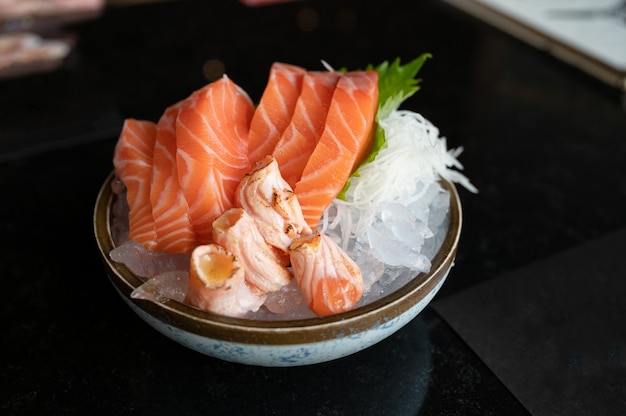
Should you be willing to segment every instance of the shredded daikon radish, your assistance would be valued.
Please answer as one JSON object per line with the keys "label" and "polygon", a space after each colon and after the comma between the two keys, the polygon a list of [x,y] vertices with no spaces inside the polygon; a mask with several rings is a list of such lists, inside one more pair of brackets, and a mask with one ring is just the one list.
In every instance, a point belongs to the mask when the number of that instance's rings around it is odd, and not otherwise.
{"label": "shredded daikon radish", "polygon": [[345,195],[346,200],[335,199],[323,217],[320,226],[323,231],[341,228],[341,237],[344,247],[349,239],[363,234],[375,221],[378,214],[382,208],[391,203],[397,203],[407,206],[421,197],[431,184],[443,178],[460,184],[472,192],[478,191],[463,174],[452,168],[463,169],[462,165],[456,158],[462,152],[462,148],[447,150],[445,137],[440,137],[438,128],[420,114],[405,110],[397,110],[379,122],[385,132],[386,142],[373,161],[359,168],[358,174],[350,178],[350,186]]}

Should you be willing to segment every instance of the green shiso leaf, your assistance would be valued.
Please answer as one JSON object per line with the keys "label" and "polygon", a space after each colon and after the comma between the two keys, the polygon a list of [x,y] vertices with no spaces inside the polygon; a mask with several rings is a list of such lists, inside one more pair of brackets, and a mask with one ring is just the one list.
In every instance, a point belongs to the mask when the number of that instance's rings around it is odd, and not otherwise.
{"label": "green shiso leaf", "polygon": [[433,57],[426,53],[402,66],[399,57],[390,64],[386,61],[377,66],[370,65],[365,69],[378,71],[379,77],[379,104],[377,116],[378,119],[383,119],[389,116],[393,111],[397,110],[402,103],[418,91],[421,80],[415,77],[427,59]]}
{"label": "green shiso leaf", "polygon": [[341,191],[336,197],[339,199],[346,201],[346,193],[351,184],[350,178],[359,176],[359,169],[363,166],[373,161],[379,152],[386,144],[385,132],[380,126],[378,121],[387,117],[394,111],[398,109],[402,103],[417,92],[420,88],[419,84],[422,80],[416,77],[426,60],[432,57],[430,53],[425,53],[404,65],[401,64],[400,58],[396,58],[391,64],[386,60],[377,66],[371,64],[366,67],[366,70],[374,70],[378,72],[379,80],[379,104],[375,120],[377,127],[371,151],[348,180]]}

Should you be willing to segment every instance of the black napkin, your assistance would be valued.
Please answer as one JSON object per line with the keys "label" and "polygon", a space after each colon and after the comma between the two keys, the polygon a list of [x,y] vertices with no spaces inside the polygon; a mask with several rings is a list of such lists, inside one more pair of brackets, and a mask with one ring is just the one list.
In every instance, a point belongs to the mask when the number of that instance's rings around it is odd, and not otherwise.
{"label": "black napkin", "polygon": [[626,415],[626,228],[550,258],[434,302],[432,306],[452,327],[533,415]]}

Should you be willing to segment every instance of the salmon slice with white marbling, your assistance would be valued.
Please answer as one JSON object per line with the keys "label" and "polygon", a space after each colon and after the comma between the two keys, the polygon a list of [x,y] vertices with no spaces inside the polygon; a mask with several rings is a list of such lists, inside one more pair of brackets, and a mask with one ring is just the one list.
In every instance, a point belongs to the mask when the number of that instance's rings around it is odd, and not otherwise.
{"label": "salmon slice with white marbling", "polygon": [[167,108],[160,118],[157,124],[156,139],[153,156],[153,172],[150,196],[157,240],[156,249],[169,253],[190,253],[197,244],[196,236],[190,221],[188,205],[178,181],[178,169],[176,161],[177,146],[176,141],[176,121],[182,102],[179,102]]}
{"label": "salmon slice with white marbling", "polygon": [[289,184],[293,188],[301,176],[307,162],[318,142],[326,124],[326,118],[337,82],[340,76],[340,72],[332,71],[325,72],[319,71],[310,71],[305,74],[302,83],[302,91],[297,101],[295,110],[291,120],[274,149],[272,153],[278,163],[282,176]]}
{"label": "salmon slice with white marbling", "polygon": [[249,140],[249,157],[252,163],[256,162],[271,153],[291,119],[301,90],[302,82],[306,70],[297,66],[277,62],[272,65],[268,81],[254,114],[250,125]]}
{"label": "salmon slice with white marbling", "polygon": [[343,188],[350,176],[370,150],[375,131],[375,118],[378,106],[378,74],[374,71],[356,71],[343,74],[337,83],[326,119],[325,128],[316,146],[306,164],[300,179],[295,185],[294,190],[302,208],[305,219],[311,228],[315,230],[323,213]]}
{"label": "salmon slice with white marbling", "polygon": [[209,84],[194,93],[182,103],[176,122],[177,160],[179,184],[189,207],[189,217],[199,243],[204,244],[212,242],[212,222],[225,211],[234,206],[234,195],[238,184],[251,167],[248,157],[248,132],[254,108],[253,104],[247,93],[225,76],[219,80]]}
{"label": "salmon slice with white marbling", "polygon": [[153,250],[156,246],[156,236],[150,194],[153,167],[153,151],[156,138],[156,123],[149,121],[131,119],[125,120],[119,137],[114,150],[113,161],[115,173],[126,187],[126,197],[129,208],[129,239],[137,241],[147,248]]}

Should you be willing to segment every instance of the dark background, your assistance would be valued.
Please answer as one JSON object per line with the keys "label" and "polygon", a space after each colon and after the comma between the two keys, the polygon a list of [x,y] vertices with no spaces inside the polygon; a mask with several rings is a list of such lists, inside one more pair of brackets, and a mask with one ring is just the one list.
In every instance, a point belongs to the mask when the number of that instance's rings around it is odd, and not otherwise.
{"label": "dark background", "polygon": [[92,216],[96,194],[112,167],[112,151],[124,117],[157,120],[163,109],[211,80],[204,64],[212,59],[222,63],[229,77],[245,89],[255,101],[260,97],[271,63],[277,60],[320,70],[322,58],[334,67],[359,68],[399,57],[405,62],[427,51],[433,55],[421,72],[422,88],[405,106],[430,119],[447,139],[449,148],[463,147],[464,172],[480,191],[476,196],[460,188],[465,223],[455,266],[436,299],[443,299],[626,226],[626,120],[621,93],[554,58],[434,0],[369,2],[343,0],[305,1],[251,9],[233,1],[178,1],[106,8],[98,18],[61,27],[62,34],[76,37],[75,49],[58,71],[0,81],[0,221],[0,321],[0,414],[83,414],[462,415],[524,415],[528,410],[445,320],[431,306],[395,335],[368,350],[334,362],[299,368],[260,368],[222,362],[187,350],[151,329],[128,309],[108,282],[93,239]]}

